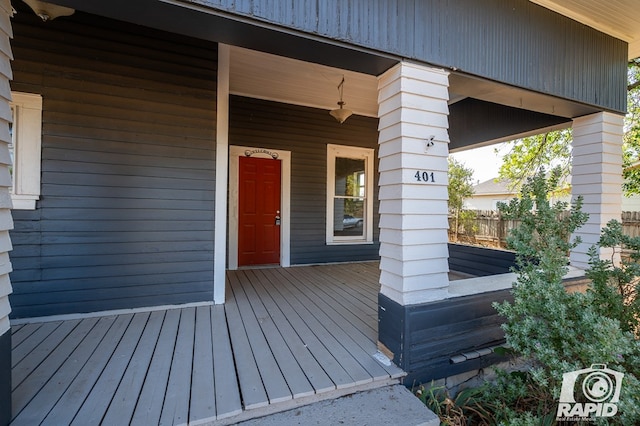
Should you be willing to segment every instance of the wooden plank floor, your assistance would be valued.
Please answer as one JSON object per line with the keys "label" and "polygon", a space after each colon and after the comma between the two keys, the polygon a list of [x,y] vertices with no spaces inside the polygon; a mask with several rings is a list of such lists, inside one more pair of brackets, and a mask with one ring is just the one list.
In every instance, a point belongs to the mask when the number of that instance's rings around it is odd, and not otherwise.
{"label": "wooden plank floor", "polygon": [[376,360],[378,263],[368,263],[231,271],[227,273],[227,304],[59,321],[22,324],[12,326],[12,395],[13,425],[120,424],[185,424],[227,418],[258,407],[405,375],[396,365],[385,365]]}

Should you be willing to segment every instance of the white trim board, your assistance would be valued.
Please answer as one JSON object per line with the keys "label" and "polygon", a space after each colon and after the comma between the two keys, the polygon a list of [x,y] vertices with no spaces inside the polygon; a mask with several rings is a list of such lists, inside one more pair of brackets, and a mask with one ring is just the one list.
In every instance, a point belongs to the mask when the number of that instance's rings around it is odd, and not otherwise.
{"label": "white trim board", "polygon": [[13,172],[11,196],[13,203],[13,209],[28,210],[36,210],[36,201],[40,199],[41,169],[42,120],[43,100],[40,94],[18,92],[12,91],[11,95],[13,99],[10,103],[12,107],[14,125],[12,134],[13,142]]}
{"label": "white trim board", "polygon": [[217,305],[225,302],[226,274],[226,262],[227,256],[226,247],[227,212],[228,162],[229,105],[229,53],[230,49],[228,45],[219,44],[218,49],[217,94],[216,123],[216,161],[215,204],[214,219],[215,223],[214,244],[214,271],[213,300]]}
{"label": "white trim board", "polygon": [[[239,156],[245,156],[245,151],[267,151],[271,153],[277,153],[278,158],[281,162],[281,242],[280,267],[286,267],[290,266],[291,188],[291,152],[289,151],[271,149],[262,147],[229,146],[229,216],[228,221],[229,225],[228,270],[234,270],[238,269],[238,199],[239,177]],[[252,154],[257,157],[272,158],[269,154],[258,153]]]}

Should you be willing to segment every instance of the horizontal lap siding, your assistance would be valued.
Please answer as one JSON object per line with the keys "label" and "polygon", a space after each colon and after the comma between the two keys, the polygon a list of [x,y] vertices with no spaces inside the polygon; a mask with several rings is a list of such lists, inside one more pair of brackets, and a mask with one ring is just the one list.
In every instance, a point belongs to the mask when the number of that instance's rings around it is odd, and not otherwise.
{"label": "horizontal lap siding", "polygon": [[478,349],[490,347],[503,343],[504,333],[500,326],[504,320],[493,307],[491,303],[512,300],[510,289],[456,298],[407,308],[407,329],[409,345],[406,349],[407,361],[404,369],[408,374],[405,383],[418,382],[426,382],[489,366],[502,359],[495,354],[477,358],[458,364],[452,364],[450,359],[455,356]]}
{"label": "horizontal lap siding", "polygon": [[377,149],[377,119],[352,115],[344,124],[339,124],[324,110],[289,105],[241,97],[232,96],[230,103],[230,144],[235,145],[287,150],[291,151],[291,264],[300,264],[354,261],[378,259],[378,215],[377,150],[375,158],[374,207],[374,244],[360,245],[326,245],[327,144],[347,145]]}
{"label": "horizontal lap siding", "polygon": [[511,251],[494,249],[449,243],[449,266],[451,270],[465,273],[477,276],[485,276],[508,273],[515,265],[515,252]]}
{"label": "horizontal lap siding", "polygon": [[492,306],[494,302],[512,301],[511,290],[507,289],[409,306],[402,306],[379,293],[379,339],[394,355],[394,361],[408,374],[404,379],[404,384],[423,383],[486,367],[505,359],[494,353],[489,353],[484,356],[474,358],[470,357],[465,362],[453,363],[451,359],[462,354],[492,347],[504,343],[504,333],[500,326],[503,320]]}
{"label": "horizontal lap siding", "polygon": [[11,234],[16,249],[12,252],[14,293],[11,299],[15,318],[212,300],[213,264],[216,86],[216,45],[78,13],[72,17],[44,23],[25,11],[14,18],[14,90],[43,95],[42,196],[35,211],[14,211],[15,229]]}

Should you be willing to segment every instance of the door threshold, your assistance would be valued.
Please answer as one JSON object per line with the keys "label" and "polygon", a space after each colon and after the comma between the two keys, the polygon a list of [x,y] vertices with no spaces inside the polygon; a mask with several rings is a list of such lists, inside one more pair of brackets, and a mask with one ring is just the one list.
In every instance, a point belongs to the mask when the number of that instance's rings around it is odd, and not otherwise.
{"label": "door threshold", "polygon": [[237,270],[243,270],[262,269],[272,269],[279,268],[283,267],[279,264],[266,264],[262,265],[254,265],[238,266]]}

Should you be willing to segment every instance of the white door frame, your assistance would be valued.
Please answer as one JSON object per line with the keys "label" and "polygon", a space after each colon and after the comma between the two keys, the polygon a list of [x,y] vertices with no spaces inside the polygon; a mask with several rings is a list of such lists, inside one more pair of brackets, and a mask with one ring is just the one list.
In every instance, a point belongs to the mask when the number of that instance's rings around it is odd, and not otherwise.
{"label": "white door frame", "polygon": [[238,204],[239,182],[239,157],[246,156],[265,158],[275,158],[281,161],[281,222],[280,229],[281,233],[280,266],[285,267],[290,267],[290,238],[291,184],[291,151],[263,148],[236,146],[231,145],[229,149],[229,230],[228,270],[238,270]]}

